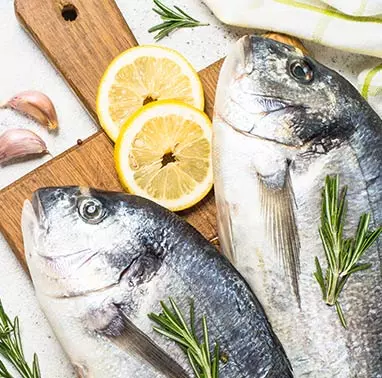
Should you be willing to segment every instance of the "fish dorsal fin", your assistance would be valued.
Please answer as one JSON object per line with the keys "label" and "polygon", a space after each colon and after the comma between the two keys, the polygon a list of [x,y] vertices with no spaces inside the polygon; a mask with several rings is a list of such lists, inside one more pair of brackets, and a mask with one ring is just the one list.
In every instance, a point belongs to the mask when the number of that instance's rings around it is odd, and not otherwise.
{"label": "fish dorsal fin", "polygon": [[269,176],[265,177],[258,174],[260,201],[261,209],[265,224],[265,229],[266,233],[269,237],[274,249],[282,261],[286,274],[290,277],[292,288],[298,303],[300,305],[299,283],[300,265],[300,244],[295,215],[295,200],[289,170],[289,164],[286,160],[285,165],[285,169],[277,173],[277,176]]}
{"label": "fish dorsal fin", "polygon": [[106,334],[106,336],[110,341],[130,355],[136,355],[148,362],[153,368],[160,372],[168,378],[189,378],[189,376],[185,370],[164,351],[158,346],[143,332],[136,326],[132,322],[120,308],[118,311],[120,320],[122,325],[119,329],[117,335]]}

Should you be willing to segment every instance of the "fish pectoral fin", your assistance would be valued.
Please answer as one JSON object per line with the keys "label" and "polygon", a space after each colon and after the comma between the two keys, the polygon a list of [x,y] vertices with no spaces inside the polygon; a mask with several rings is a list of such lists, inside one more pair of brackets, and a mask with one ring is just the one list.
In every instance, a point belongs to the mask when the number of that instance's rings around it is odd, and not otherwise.
{"label": "fish pectoral fin", "polygon": [[131,321],[122,310],[119,310],[119,318],[120,326],[118,327],[118,331],[115,335],[107,334],[106,335],[110,341],[130,355],[138,356],[143,359],[167,377],[172,378],[189,378],[187,372],[165,352],[158,346],[143,332],[136,326]]}
{"label": "fish pectoral fin", "polygon": [[290,365],[289,368],[281,373],[279,368],[272,369],[268,371],[264,378],[294,378],[293,370],[292,369]]}
{"label": "fish pectoral fin", "polygon": [[286,273],[290,278],[293,291],[300,306],[299,284],[298,280],[300,272],[300,244],[295,215],[295,200],[289,170],[289,165],[285,161],[285,169],[277,173],[275,176],[265,177],[258,175],[260,200],[262,214],[264,218],[266,232],[269,237],[274,249],[282,261],[283,266]]}
{"label": "fish pectoral fin", "polygon": [[219,193],[215,190],[215,196],[217,208],[217,223],[219,238],[219,243],[221,247],[223,254],[229,259],[232,264],[235,264],[236,260],[235,247],[233,237],[232,228],[232,224],[231,211],[229,203],[222,198],[220,198]]}

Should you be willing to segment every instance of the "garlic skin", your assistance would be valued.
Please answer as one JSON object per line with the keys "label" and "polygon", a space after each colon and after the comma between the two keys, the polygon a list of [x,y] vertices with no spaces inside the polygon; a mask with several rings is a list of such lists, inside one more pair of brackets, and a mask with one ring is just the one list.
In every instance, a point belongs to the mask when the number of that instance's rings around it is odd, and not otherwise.
{"label": "garlic skin", "polygon": [[48,153],[47,147],[44,141],[37,135],[30,130],[20,129],[12,129],[7,131],[0,135],[0,164],[16,158],[23,157],[29,155]]}
{"label": "garlic skin", "polygon": [[37,91],[25,91],[19,93],[13,97],[0,107],[5,108],[11,108],[32,118],[41,124],[47,127],[51,130],[58,128],[58,123],[56,111],[54,106],[50,98],[41,92]]}

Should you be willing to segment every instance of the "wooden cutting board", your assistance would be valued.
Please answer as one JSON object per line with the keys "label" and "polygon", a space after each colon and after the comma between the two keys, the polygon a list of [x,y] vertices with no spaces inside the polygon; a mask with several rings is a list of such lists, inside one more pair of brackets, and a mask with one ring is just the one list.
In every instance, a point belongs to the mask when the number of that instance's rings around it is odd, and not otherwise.
{"label": "wooden cutting board", "polygon": [[[112,59],[121,52],[138,44],[113,0],[15,0],[15,12],[20,22],[43,51],[77,95],[85,107],[96,121],[95,101],[97,89],[101,76]],[[20,220],[23,202],[38,188],[47,186],[80,185],[110,190],[122,190],[114,169],[112,141],[101,131],[79,145],[72,148],[22,178],[0,192],[0,229],[24,268],[27,269],[24,256]],[[216,220],[213,193],[210,193],[202,202],[181,214],[209,240],[216,237]],[[206,112],[211,118],[215,93],[215,89],[221,62],[218,62],[200,72],[206,96]],[[62,124],[62,128],[73,127],[73,125]]]}

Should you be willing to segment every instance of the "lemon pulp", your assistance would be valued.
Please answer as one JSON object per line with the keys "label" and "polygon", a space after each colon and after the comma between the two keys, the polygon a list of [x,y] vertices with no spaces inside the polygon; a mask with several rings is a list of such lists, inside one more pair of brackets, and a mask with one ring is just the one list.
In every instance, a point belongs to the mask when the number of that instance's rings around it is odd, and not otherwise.
{"label": "lemon pulp", "polygon": [[123,127],[116,146],[116,160],[117,170],[122,183],[130,192],[142,195],[155,201],[173,210],[180,210],[192,206],[207,194],[212,185],[211,150],[211,125],[207,116],[203,113],[192,107],[176,101],[162,101],[147,105],[127,122]]}

